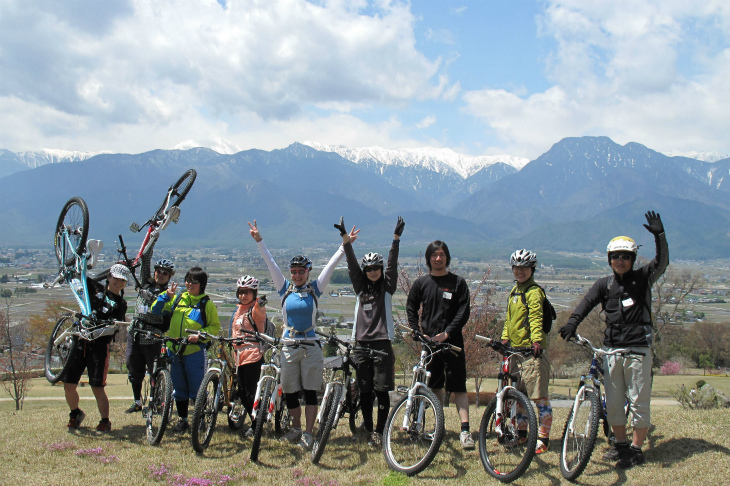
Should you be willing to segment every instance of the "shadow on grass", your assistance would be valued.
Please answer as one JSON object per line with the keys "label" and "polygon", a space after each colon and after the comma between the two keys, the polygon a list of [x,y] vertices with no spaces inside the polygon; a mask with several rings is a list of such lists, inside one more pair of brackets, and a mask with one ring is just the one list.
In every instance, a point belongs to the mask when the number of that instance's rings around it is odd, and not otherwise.
{"label": "shadow on grass", "polygon": [[368,453],[376,453],[382,458],[382,453],[380,449],[372,448],[368,446],[358,437],[353,437],[348,435],[329,439],[321,459],[317,466],[324,470],[347,470],[354,471],[368,463]]}
{"label": "shadow on grass", "polygon": [[714,451],[722,453],[726,456],[730,456],[730,449],[715,443],[710,442],[703,439],[689,438],[673,438],[661,443],[657,446],[645,450],[645,459],[647,463],[654,463],[663,468],[668,468],[697,454]]}

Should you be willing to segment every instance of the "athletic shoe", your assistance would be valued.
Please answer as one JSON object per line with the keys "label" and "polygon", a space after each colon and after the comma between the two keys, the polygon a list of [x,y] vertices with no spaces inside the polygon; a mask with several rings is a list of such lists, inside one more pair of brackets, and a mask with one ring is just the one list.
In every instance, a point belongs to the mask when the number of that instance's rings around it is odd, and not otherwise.
{"label": "athletic shoe", "polygon": [[382,445],[382,434],[376,432],[372,432],[368,437],[367,442],[368,446],[373,447],[381,447]]}
{"label": "athletic shoe", "polygon": [[182,434],[186,433],[189,429],[189,424],[187,420],[179,420],[178,422],[173,429],[174,433]]}
{"label": "athletic shoe", "polygon": [[622,444],[617,444],[609,449],[603,456],[603,460],[612,462],[620,460],[624,455],[628,454],[630,445],[627,442]]}
{"label": "athletic shoe", "polygon": [[281,440],[285,440],[291,443],[298,443],[302,437],[302,433],[301,429],[297,429],[292,427],[287,433],[287,434],[283,436]]}
{"label": "athletic shoe", "polygon": [[624,454],[619,460],[616,465],[616,469],[628,469],[634,466],[640,465],[645,462],[644,456],[642,450],[634,447],[630,445],[628,453]]}
{"label": "athletic shoe", "polygon": [[249,427],[243,434],[243,437],[246,438],[254,438],[255,434],[254,429],[253,427]]}
{"label": "athletic shoe", "polygon": [[110,433],[112,429],[112,425],[110,421],[106,420],[108,421],[100,421],[96,428],[96,431],[97,435],[103,434],[106,433]]}
{"label": "athletic shoe", "polygon": [[138,412],[142,411],[142,407],[141,404],[134,402],[129,408],[125,410],[125,413],[129,414]]}
{"label": "athletic shoe", "polygon": [[537,442],[536,447],[535,453],[539,455],[544,453],[548,451],[549,449],[549,439],[545,438],[539,438]]}
{"label": "athletic shoe", "polygon": [[85,417],[85,413],[80,410],[76,417],[70,416],[67,428],[69,432],[73,432],[79,429],[80,426]]}
{"label": "athletic shoe", "polygon": [[307,449],[311,449],[313,444],[313,439],[314,441],[312,434],[307,432],[302,432],[301,437],[299,445],[304,448]]}
{"label": "athletic shoe", "polygon": [[475,450],[475,443],[469,431],[462,431],[460,434],[460,441],[462,449],[467,450]]}

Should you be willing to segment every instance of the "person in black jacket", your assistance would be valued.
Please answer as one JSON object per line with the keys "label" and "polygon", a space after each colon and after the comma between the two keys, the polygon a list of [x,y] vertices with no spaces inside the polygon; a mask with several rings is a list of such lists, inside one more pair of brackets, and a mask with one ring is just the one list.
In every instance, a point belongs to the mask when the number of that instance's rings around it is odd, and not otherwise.
{"label": "person in black jacket", "polygon": [[[632,239],[623,235],[610,240],[607,248],[608,262],[613,271],[612,275],[599,279],[582,299],[567,322],[559,331],[564,340],[574,337],[578,324],[600,303],[605,313],[606,328],[604,335],[604,348],[609,351],[619,348],[629,348],[645,355],[609,356],[604,358],[607,419],[616,437],[616,447],[604,455],[605,460],[618,460],[616,468],[625,469],[643,463],[644,459],[641,449],[650,425],[650,409],[653,329],[651,311],[651,287],[663,274],[669,262],[668,247],[663,225],[658,213],[649,210],[645,216],[648,223],[643,226],[655,236],[656,255],[653,260],[638,269],[633,269],[639,247]],[[629,399],[632,414],[633,438],[631,446],[627,443],[626,430],[626,417],[624,411],[625,396]]]}
{"label": "person in black jacket", "polygon": [[[460,442],[463,449],[470,450],[476,448],[470,432],[468,398],[466,387],[466,363],[462,330],[470,316],[470,302],[468,286],[464,278],[451,273],[448,269],[451,260],[448,247],[443,241],[435,240],[426,248],[425,259],[430,273],[415,280],[408,295],[406,307],[409,325],[414,331],[420,329],[426,335],[438,342],[447,342],[463,350],[455,356],[450,353],[441,353],[433,357],[427,368],[431,373],[429,386],[443,402],[445,393],[444,388],[453,393],[461,424]],[[419,311],[422,307],[421,319],[419,324]]]}

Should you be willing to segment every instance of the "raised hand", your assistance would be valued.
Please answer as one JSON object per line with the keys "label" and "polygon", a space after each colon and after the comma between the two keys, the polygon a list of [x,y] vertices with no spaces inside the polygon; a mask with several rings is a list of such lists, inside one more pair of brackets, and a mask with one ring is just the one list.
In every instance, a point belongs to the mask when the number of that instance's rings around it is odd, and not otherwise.
{"label": "raised hand", "polygon": [[348,236],[349,238],[350,243],[354,242],[357,238],[357,236],[360,231],[360,229],[356,229],[356,226],[353,226]]}
{"label": "raised hand", "polygon": [[262,241],[262,238],[258,229],[256,220],[254,218],[254,221],[253,226],[249,221],[248,223],[250,230],[250,234],[256,242],[258,242]]}
{"label": "raised hand", "polygon": [[402,234],[404,229],[405,223],[402,217],[398,215],[398,219],[394,232],[394,234],[400,237]]}
{"label": "raised hand", "polygon": [[344,223],[344,219],[345,218],[341,217],[339,223],[334,224],[333,226],[340,231],[340,236],[345,236],[347,233]]}
{"label": "raised hand", "polygon": [[655,235],[657,235],[665,231],[659,214],[653,211],[649,211],[644,215],[648,223],[643,225],[648,231]]}

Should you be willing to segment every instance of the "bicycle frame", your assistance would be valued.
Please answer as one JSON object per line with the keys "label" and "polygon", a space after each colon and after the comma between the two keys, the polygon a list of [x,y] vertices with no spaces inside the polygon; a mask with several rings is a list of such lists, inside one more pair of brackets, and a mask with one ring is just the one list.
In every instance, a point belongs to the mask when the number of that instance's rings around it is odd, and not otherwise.
{"label": "bicycle frame", "polygon": [[274,390],[271,395],[267,409],[266,423],[270,421],[274,412],[279,404],[283,394],[280,381],[281,371],[280,367],[276,363],[278,360],[278,348],[271,345],[271,354],[269,360],[262,367],[254,399],[252,411],[252,424],[256,420],[258,408],[261,400],[262,392],[267,381],[273,382],[274,386]]}
{"label": "bicycle frame", "polygon": [[[431,372],[426,369],[431,358],[441,350],[432,353],[426,344],[422,344],[422,348],[419,361],[413,368],[413,373],[411,385],[408,391],[408,396],[406,404],[406,412],[403,419],[402,428],[406,430],[409,426],[410,416],[413,398],[422,387],[428,389],[428,385],[431,377]],[[415,424],[420,428],[423,416],[423,410],[419,410],[416,416],[416,420]],[[421,408],[425,404],[421,402]]]}
{"label": "bicycle frame", "polygon": [[[496,395],[497,399],[496,406],[496,431],[500,437],[505,437],[504,424],[504,397],[508,390],[519,391],[511,384],[515,381],[513,377],[510,373],[510,360],[512,355],[507,354],[502,356],[502,362],[500,370],[498,374],[498,390]],[[518,405],[514,402],[511,407],[515,407]]]}

